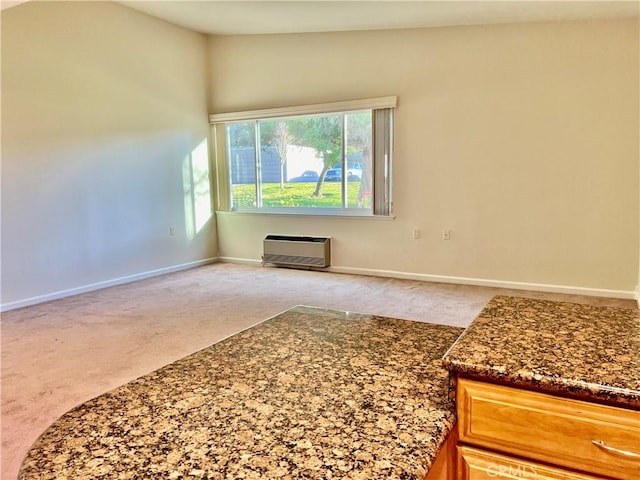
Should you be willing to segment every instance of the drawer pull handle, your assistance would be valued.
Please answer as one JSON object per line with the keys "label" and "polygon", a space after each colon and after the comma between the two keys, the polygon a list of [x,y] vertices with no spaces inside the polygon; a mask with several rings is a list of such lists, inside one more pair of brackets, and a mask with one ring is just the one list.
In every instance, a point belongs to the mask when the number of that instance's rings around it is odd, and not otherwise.
{"label": "drawer pull handle", "polygon": [[608,452],[613,453],[627,457],[632,458],[640,458],[640,454],[625,450],[619,449],[606,445],[604,441],[598,440],[592,440],[592,443],[596,446]]}

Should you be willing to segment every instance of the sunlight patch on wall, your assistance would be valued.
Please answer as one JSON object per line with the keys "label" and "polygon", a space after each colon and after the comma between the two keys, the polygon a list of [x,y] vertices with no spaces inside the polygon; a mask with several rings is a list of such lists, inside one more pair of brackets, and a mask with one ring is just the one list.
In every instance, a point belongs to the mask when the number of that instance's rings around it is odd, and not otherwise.
{"label": "sunlight patch on wall", "polygon": [[208,144],[205,138],[191,153],[184,158],[183,163],[183,179],[185,206],[185,230],[188,238],[193,239],[210,219],[212,215],[212,204],[210,182],[208,152]]}

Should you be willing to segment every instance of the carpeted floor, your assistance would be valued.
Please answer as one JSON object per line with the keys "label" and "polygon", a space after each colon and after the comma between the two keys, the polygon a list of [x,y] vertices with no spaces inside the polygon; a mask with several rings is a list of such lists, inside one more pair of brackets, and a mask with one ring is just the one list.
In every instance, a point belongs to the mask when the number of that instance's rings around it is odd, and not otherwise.
{"label": "carpeted floor", "polygon": [[29,447],[46,427],[69,409],[91,398],[174,361],[296,305],[300,304],[466,327],[493,295],[502,294],[635,308],[635,301],[517,291],[401,280],[218,263],[208,266],[128,284],[4,313],[2,317],[2,396],[2,463],[0,474],[2,480],[15,479],[22,459]]}

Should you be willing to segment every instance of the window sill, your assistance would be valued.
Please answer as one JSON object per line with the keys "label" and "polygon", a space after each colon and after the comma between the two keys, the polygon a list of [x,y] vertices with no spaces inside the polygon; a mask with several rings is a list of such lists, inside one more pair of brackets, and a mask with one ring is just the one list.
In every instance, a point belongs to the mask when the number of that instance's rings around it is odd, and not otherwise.
{"label": "window sill", "polygon": [[295,212],[288,212],[268,210],[260,210],[250,211],[245,210],[241,211],[215,211],[216,215],[229,216],[261,216],[265,215],[270,216],[293,217],[306,217],[311,218],[315,217],[326,218],[332,218],[364,220],[395,220],[395,215],[384,215],[362,214],[350,213],[342,211],[333,213],[325,210],[318,212],[301,211]]}

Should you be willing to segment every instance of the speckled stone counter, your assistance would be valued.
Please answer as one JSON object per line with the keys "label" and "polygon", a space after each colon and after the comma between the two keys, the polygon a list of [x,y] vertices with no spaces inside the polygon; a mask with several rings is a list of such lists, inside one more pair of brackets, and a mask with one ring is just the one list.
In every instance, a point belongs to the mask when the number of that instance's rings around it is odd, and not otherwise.
{"label": "speckled stone counter", "polygon": [[617,308],[528,299],[516,297],[498,296],[489,303],[444,357],[444,366],[454,373],[521,387],[527,387],[558,394],[640,409],[640,311]]}
{"label": "speckled stone counter", "polygon": [[232,479],[422,479],[425,475],[455,422],[454,407],[447,395],[448,373],[442,366],[441,357],[463,331],[459,328],[304,307],[297,307],[85,403],[62,416],[37,441],[24,459],[19,479],[176,479],[183,478]]}

